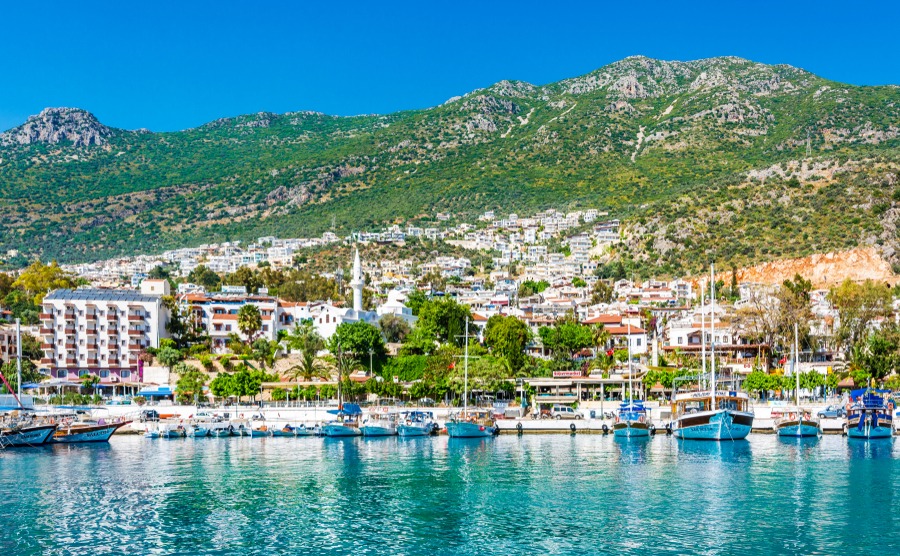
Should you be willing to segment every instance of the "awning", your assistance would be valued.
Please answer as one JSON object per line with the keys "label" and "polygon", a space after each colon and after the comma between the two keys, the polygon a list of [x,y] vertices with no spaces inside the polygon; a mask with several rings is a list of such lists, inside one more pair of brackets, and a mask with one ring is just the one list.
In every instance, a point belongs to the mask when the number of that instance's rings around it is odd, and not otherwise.
{"label": "awning", "polygon": [[163,386],[145,388],[139,391],[137,395],[146,396],[169,396],[174,395],[175,392],[167,385],[161,385]]}

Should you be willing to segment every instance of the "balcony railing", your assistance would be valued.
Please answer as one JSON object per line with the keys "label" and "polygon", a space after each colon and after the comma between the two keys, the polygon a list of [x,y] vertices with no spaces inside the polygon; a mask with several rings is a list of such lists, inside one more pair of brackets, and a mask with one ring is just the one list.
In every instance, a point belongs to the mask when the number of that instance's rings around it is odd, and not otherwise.
{"label": "balcony railing", "polygon": [[87,362],[88,365],[99,365],[99,361],[96,359],[88,359]]}
{"label": "balcony railing", "polygon": [[129,314],[128,317],[128,321],[133,322],[142,322],[146,319],[143,315]]}
{"label": "balcony railing", "polygon": [[41,329],[40,327],[40,334],[43,335],[54,335],[55,333],[53,329],[51,328],[46,328],[42,327]]}
{"label": "balcony railing", "polygon": [[53,363],[53,359],[49,358],[42,358],[39,362],[43,365],[52,365]]}
{"label": "balcony railing", "polygon": [[38,317],[42,320],[53,320],[55,316],[51,313],[40,313]]}

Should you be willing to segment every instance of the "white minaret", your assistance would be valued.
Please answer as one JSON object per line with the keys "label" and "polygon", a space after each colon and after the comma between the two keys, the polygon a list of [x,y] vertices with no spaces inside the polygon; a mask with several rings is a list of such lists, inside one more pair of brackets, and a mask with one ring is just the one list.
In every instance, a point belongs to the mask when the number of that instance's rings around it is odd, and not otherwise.
{"label": "white minaret", "polygon": [[358,312],[361,312],[363,308],[362,305],[364,281],[362,274],[359,252],[357,247],[355,254],[354,264],[352,274],[352,280],[349,284],[353,290],[353,309]]}

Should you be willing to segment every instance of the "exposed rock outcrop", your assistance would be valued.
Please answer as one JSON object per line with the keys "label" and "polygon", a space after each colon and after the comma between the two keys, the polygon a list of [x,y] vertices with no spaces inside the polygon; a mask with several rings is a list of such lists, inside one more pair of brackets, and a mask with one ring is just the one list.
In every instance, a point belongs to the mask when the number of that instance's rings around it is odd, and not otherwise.
{"label": "exposed rock outcrop", "polygon": [[40,114],[29,117],[25,123],[4,133],[0,134],[0,145],[25,145],[37,143],[54,144],[68,142],[75,146],[105,145],[109,138],[115,134],[114,130],[100,123],[94,115],[84,110],[72,108],[46,108]]}

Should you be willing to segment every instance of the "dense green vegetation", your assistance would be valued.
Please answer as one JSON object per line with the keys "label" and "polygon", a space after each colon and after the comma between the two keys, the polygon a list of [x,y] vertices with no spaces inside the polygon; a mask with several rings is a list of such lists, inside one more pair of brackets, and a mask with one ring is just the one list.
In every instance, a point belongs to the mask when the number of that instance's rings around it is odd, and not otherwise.
{"label": "dense green vegetation", "polygon": [[[431,109],[376,116],[342,118],[310,113],[258,114],[220,120],[184,132],[154,133],[113,130],[105,146],[79,147],[38,143],[0,146],[0,253],[10,249],[67,262],[270,234],[292,237],[322,233],[335,221],[339,233],[405,221],[430,224],[439,210],[470,218],[485,208],[526,213],[545,208],[599,207],[626,219],[633,234],[616,252],[634,270],[660,267],[677,274],[714,256],[721,261],[758,261],[858,245],[877,236],[895,201],[900,91],[892,87],[855,87],[832,82],[788,66],[766,66],[733,57],[679,63],[633,57],[580,77],[541,87],[518,82],[502,82]],[[809,173],[788,163],[806,158],[807,135],[812,153],[807,163],[838,170]],[[744,172],[777,166],[782,170],[764,178],[744,179]]]}

